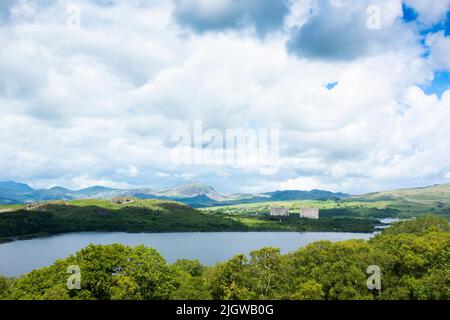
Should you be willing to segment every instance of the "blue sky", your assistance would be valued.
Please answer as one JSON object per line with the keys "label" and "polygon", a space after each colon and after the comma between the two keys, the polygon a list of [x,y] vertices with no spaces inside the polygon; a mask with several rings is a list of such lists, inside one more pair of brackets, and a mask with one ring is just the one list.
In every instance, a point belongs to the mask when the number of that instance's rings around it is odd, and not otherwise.
{"label": "blue sky", "polygon": [[407,4],[403,2],[402,5],[403,16],[402,18],[404,22],[408,23],[416,21],[418,17],[418,13],[411,7],[407,5]]}
{"label": "blue sky", "polygon": [[425,93],[429,95],[436,94],[438,97],[442,97],[442,94],[448,90],[450,85],[450,76],[449,72],[445,71],[436,71],[434,75],[433,81],[429,84],[425,85],[422,87]]}
{"label": "blue sky", "polygon": [[[1,128],[0,179],[26,182],[35,187],[62,186],[77,189],[94,185],[159,188],[196,181],[206,183],[223,192],[254,192],[278,189],[319,189],[355,193],[450,182],[450,77],[450,0],[363,0],[359,1],[339,0],[216,0],[77,0],[22,0],[0,2],[0,104]],[[244,164],[180,163],[172,156],[176,143],[172,138],[179,131],[193,133],[197,122],[206,130],[224,135],[235,129],[279,130],[279,148],[278,171],[263,175],[258,162]]]}
{"label": "blue sky", "polygon": [[[450,36],[450,11],[448,11],[444,17],[430,25],[424,24],[420,21],[420,15],[415,9],[404,2],[402,4],[403,17],[402,18],[405,23],[410,24],[417,24],[419,32],[422,36],[420,43],[425,47],[425,56],[429,56],[429,49],[425,42],[428,35],[443,32],[445,37]],[[450,88],[450,78],[447,70],[435,70],[434,77],[431,82],[423,85],[421,87],[428,95],[435,94],[441,97],[444,92]]]}

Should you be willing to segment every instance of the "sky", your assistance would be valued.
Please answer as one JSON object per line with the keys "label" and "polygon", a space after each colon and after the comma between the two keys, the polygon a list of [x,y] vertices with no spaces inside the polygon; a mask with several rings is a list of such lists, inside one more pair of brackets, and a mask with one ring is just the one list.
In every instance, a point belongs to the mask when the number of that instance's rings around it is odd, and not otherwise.
{"label": "sky", "polygon": [[[422,186],[450,182],[450,0],[214,0],[43,0],[1,0],[0,8],[0,181],[13,180],[27,183],[36,188],[60,186],[76,189],[97,185],[113,187],[148,187],[156,189],[194,181],[211,185],[219,192],[258,192],[285,189],[322,189],[355,194],[397,188]],[[278,130],[277,170],[269,174],[261,172],[260,164],[253,162],[240,166],[224,163],[174,161],[174,132],[193,132],[196,123],[206,130],[222,133],[235,129]],[[190,149],[209,147],[201,143]]]}

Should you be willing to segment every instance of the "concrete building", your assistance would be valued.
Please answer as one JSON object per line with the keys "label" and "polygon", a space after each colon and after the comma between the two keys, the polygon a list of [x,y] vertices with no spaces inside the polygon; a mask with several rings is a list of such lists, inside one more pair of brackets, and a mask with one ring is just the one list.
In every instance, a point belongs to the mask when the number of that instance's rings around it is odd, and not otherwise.
{"label": "concrete building", "polygon": [[300,217],[302,218],[315,219],[319,219],[319,209],[317,208],[300,208]]}
{"label": "concrete building", "polygon": [[270,207],[270,216],[289,216],[289,208],[283,207]]}

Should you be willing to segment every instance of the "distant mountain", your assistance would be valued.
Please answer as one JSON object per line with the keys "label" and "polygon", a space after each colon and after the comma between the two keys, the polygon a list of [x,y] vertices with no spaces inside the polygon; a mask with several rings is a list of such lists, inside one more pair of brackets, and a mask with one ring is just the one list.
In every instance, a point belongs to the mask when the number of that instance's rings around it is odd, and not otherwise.
{"label": "distant mountain", "polygon": [[101,192],[107,192],[113,190],[115,190],[114,189],[106,187],[100,186],[94,186],[90,187],[76,191],[79,193],[85,194],[89,194]]}
{"label": "distant mountain", "polygon": [[176,197],[187,198],[201,196],[210,196],[215,197],[219,194],[210,186],[204,184],[198,183],[189,183],[191,184],[186,184],[180,185],[163,191],[157,194],[161,196],[172,197]]}
{"label": "distant mountain", "polygon": [[141,188],[143,189],[139,189],[119,190],[115,190],[121,192],[120,196],[129,196],[138,198],[143,199],[157,199],[157,197],[155,196],[157,192],[154,191],[154,190],[146,188]]}
{"label": "distant mountain", "polygon": [[112,194],[110,193],[117,193],[117,190],[115,189],[110,188],[101,186],[95,186],[83,189],[82,189],[75,192],[73,193],[80,198],[87,198],[91,197],[98,198],[109,197],[107,196]]}
{"label": "distant mountain", "polygon": [[5,182],[0,182],[0,204],[14,204],[21,203],[25,202],[31,198],[30,194],[34,191],[31,187],[26,184],[13,182],[14,181],[7,181]]}
{"label": "distant mountain", "polygon": [[35,190],[25,184],[13,182],[0,182],[0,204],[12,204],[29,203],[54,200],[97,199],[109,199],[120,196],[130,196],[142,199],[152,199],[171,200],[181,202],[189,205],[193,207],[200,207],[237,204],[270,201],[302,200],[309,199],[330,199],[346,197],[346,194],[318,190],[306,191],[279,191],[256,194],[224,194],[218,193],[213,187],[199,183],[192,183],[179,185],[159,191],[144,188],[142,189],[117,189],[100,186],[96,186],[74,191],[58,186],[47,189],[43,189]]}
{"label": "distant mountain", "polygon": [[7,205],[20,204],[22,203],[16,200],[11,199],[3,198],[0,197],[0,205]]}
{"label": "distant mountain", "polygon": [[47,190],[49,190],[49,191],[62,193],[66,192],[70,192],[70,190],[62,187],[56,186],[57,187],[53,187]]}
{"label": "distant mountain", "polygon": [[71,200],[75,198],[72,195],[73,191],[68,190],[68,189],[58,187],[54,187],[56,188],[46,189],[34,190],[34,191],[30,193],[31,199],[36,199],[40,201],[59,200]]}
{"label": "distant mountain", "polygon": [[204,207],[215,206],[221,203],[213,199],[206,195],[197,195],[197,196],[185,198],[171,198],[171,200],[184,203],[194,208],[199,208]]}
{"label": "distant mountain", "polygon": [[120,196],[129,196],[144,199],[151,199],[170,200],[184,203],[196,208],[212,206],[239,205],[238,204],[278,201],[309,200],[323,200],[348,198],[354,200],[368,201],[395,200],[426,204],[433,202],[435,206],[450,205],[450,184],[443,184],[426,187],[377,192],[363,195],[353,196],[343,193],[334,193],[329,191],[319,190],[304,191],[298,190],[281,190],[263,193],[240,193],[228,194],[220,193],[210,186],[199,183],[192,183],[180,185],[158,191],[145,188],[137,189],[117,189],[100,186],[95,186],[79,190],[71,190],[58,186],[47,189],[41,189],[35,190],[26,184],[10,181],[0,183],[0,203],[5,205],[30,203],[54,200],[99,199],[110,199]]}
{"label": "distant mountain", "polygon": [[24,193],[28,192],[32,192],[33,190],[31,187],[26,184],[13,182],[14,181],[7,181],[5,182],[0,182],[0,193],[1,191],[18,192]]}
{"label": "distant mountain", "polygon": [[270,195],[270,199],[273,201],[279,201],[300,200],[304,200],[308,199],[313,200],[329,199],[336,198],[344,198],[349,196],[348,194],[340,193],[334,193],[329,191],[317,190],[305,191],[291,190],[286,191],[278,191],[265,194]]}

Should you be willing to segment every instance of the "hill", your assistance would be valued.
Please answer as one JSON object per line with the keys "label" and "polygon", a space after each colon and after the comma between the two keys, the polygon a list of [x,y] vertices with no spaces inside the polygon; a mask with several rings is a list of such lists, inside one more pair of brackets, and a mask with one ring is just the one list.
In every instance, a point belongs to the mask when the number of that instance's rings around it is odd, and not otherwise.
{"label": "hill", "polygon": [[92,199],[94,200],[77,200],[69,202],[55,201],[39,204],[8,207],[0,212],[0,241],[6,241],[18,238],[23,238],[72,232],[89,231],[155,232],[207,231],[240,230],[249,230],[246,226],[236,220],[223,216],[204,213],[180,203],[156,200],[144,200],[134,199],[122,204],[118,204],[113,201]]}
{"label": "hill", "polygon": [[6,192],[4,191],[10,192],[14,192],[23,193],[32,192],[33,190],[31,187],[26,184],[13,182],[14,181],[8,181],[4,182],[0,182],[0,192]]}
{"label": "hill", "polygon": [[184,184],[173,187],[165,190],[159,193],[160,196],[175,197],[181,198],[186,197],[194,197],[204,195],[213,197],[217,197],[218,193],[210,186],[204,184],[198,183],[191,183],[189,184]]}
{"label": "hill", "polygon": [[299,200],[323,200],[349,197],[349,194],[339,193],[334,193],[329,191],[317,190],[306,191],[292,190],[287,190],[285,191],[278,191],[269,193],[265,193],[270,196],[270,201],[276,201]]}
{"label": "hill", "polygon": [[35,190],[24,183],[8,182],[0,182],[0,205],[24,204],[57,200],[103,199],[108,200],[120,196],[128,196],[143,199],[150,199],[180,202],[196,208],[237,205],[244,204],[274,202],[311,200],[362,201],[389,201],[393,207],[409,208],[413,211],[416,210],[421,211],[433,208],[437,210],[448,209],[450,214],[450,184],[435,185],[428,187],[394,190],[353,196],[343,193],[338,193],[322,190],[305,191],[301,190],[280,190],[272,192],[258,193],[239,193],[229,194],[217,192],[213,187],[199,183],[184,184],[158,191],[146,188],[136,189],[117,189],[100,186],[95,186],[75,191],[60,187]]}
{"label": "hill", "polygon": [[399,199],[397,198],[409,199],[438,200],[448,198],[450,197],[450,184],[438,184],[432,186],[416,188],[409,188],[378,192],[357,196],[353,196],[352,198],[381,199]]}
{"label": "hill", "polygon": [[319,190],[305,191],[294,190],[290,191],[279,191],[256,194],[243,194],[239,193],[231,194],[218,193],[213,187],[199,183],[192,183],[179,185],[159,191],[152,190],[147,188],[135,189],[117,189],[100,186],[95,186],[79,190],[71,190],[60,187],[53,187],[49,189],[43,189],[35,190],[25,184],[10,182],[0,182],[0,204],[21,204],[55,200],[99,199],[111,199],[118,196],[129,196],[141,199],[148,199],[171,200],[184,203],[196,208],[258,202],[271,201],[300,200],[308,199],[312,200],[323,199],[321,200],[340,198],[349,196],[345,194]]}
{"label": "hill", "polygon": [[372,193],[364,195],[350,197],[350,199],[364,200],[369,201],[381,201],[385,200],[390,201],[397,201],[431,205],[442,205],[440,206],[450,205],[450,184],[441,184],[427,187],[415,188],[402,189]]}

